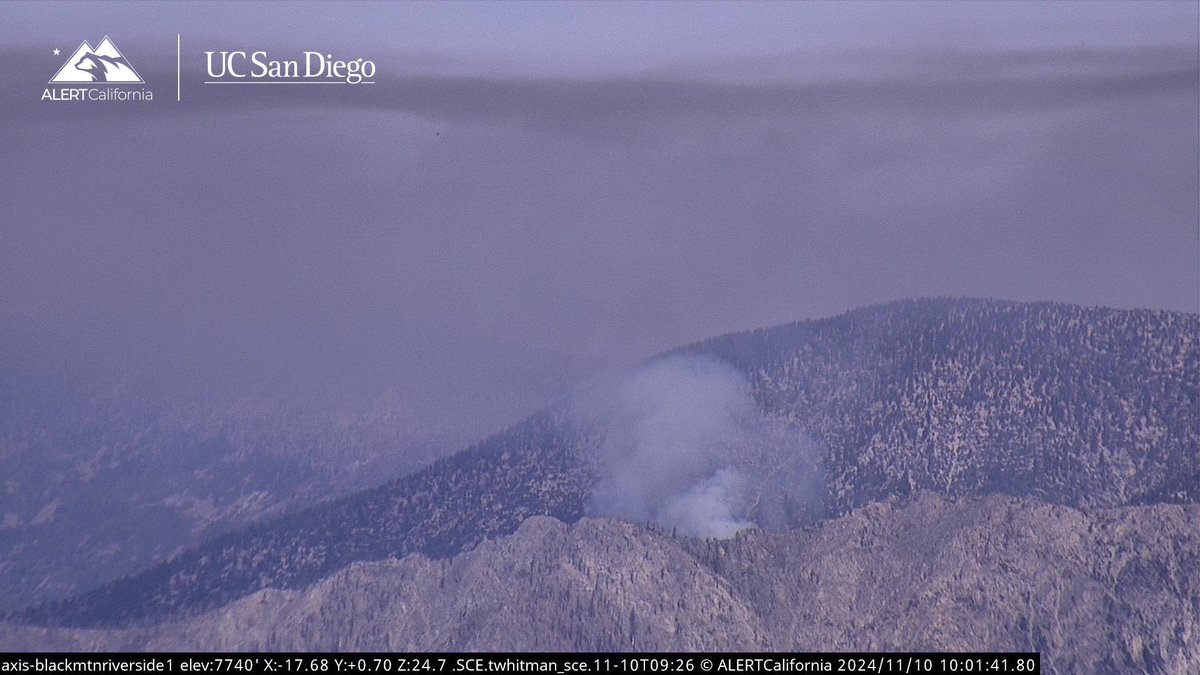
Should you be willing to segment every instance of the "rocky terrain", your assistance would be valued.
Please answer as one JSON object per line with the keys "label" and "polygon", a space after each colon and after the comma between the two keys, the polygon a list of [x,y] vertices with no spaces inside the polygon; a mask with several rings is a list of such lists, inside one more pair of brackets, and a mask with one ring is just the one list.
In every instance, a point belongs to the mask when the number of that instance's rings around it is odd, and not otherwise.
{"label": "rocky terrain", "polygon": [[[1200,485],[1200,322],[1196,315],[988,301],[924,300],[866,308],[833,318],[723,336],[668,354],[729,364],[744,380],[764,425],[813,439],[820,452],[818,510],[790,513],[778,529],[808,528],[779,534],[755,531],[724,542],[671,536],[670,531],[589,520],[569,531],[535,515],[573,523],[588,515],[599,476],[594,454],[613,430],[578,420],[567,403],[554,406],[452,457],[388,484],[221,535],[164,563],[78,596],[9,614],[10,623],[83,628],[144,627],[117,633],[8,627],[8,644],[97,646],[127,639],[130,646],[203,644],[262,648],[459,647],[583,648],[694,647],[1033,648],[1052,654],[1063,670],[1184,672],[1196,660],[1196,506]],[[454,572],[492,563],[507,570],[492,584]],[[788,443],[761,450],[764,464],[780,461]],[[561,542],[577,540],[582,551],[574,563]],[[576,614],[543,614],[539,602]],[[332,593],[375,583],[367,593]],[[278,612],[278,620],[259,619],[255,611]],[[570,570],[595,558],[591,573]],[[492,543],[527,523],[518,536]]]}
{"label": "rocky terrain", "polygon": [[1031,497],[954,498],[924,493],[882,501],[813,527],[785,533],[750,530],[728,541],[677,537],[658,529],[601,519],[584,519],[572,526],[546,517],[529,517],[513,535],[483,543],[472,551],[439,561],[422,555],[352,565],[302,591],[262,590],[221,609],[183,622],[123,630],[51,629],[7,625],[0,629],[0,649],[23,649],[32,644],[45,649],[256,650],[1037,650],[1049,672],[1194,672],[1200,665],[1200,505],[1164,505],[1085,510],[1047,504]]}

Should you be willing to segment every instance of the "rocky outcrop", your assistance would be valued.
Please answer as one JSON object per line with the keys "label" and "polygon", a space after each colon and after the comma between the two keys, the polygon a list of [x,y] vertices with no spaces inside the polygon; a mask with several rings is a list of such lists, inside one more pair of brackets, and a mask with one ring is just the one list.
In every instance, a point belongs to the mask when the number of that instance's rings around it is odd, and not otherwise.
{"label": "rocky outcrop", "polygon": [[352,565],[302,591],[262,590],[216,611],[183,622],[130,630],[49,629],[7,625],[0,629],[0,648],[203,650],[1039,650],[1050,672],[1196,672],[1200,661],[1200,539],[1200,505],[1161,505],[1082,511],[1029,498],[998,497],[958,499],[923,493],[870,505],[808,529],[782,533],[751,530],[729,540],[687,539],[657,529],[606,520],[585,519],[572,526],[543,516],[527,519],[516,533],[446,560],[434,560],[422,555]]}

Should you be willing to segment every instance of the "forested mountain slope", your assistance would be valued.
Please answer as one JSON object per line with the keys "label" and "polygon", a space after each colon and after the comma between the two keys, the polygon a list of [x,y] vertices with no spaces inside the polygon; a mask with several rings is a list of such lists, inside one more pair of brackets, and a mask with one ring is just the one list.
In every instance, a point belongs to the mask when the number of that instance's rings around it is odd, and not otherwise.
{"label": "forested mountain slope", "polygon": [[[1200,488],[1200,317],[1181,313],[1092,309],[1065,305],[956,300],[924,300],[877,306],[835,317],[719,337],[675,352],[717,358],[744,373],[763,415],[817,438],[821,449],[824,516],[833,517],[890,497],[924,491],[953,495],[1022,495],[1065,506],[1086,508],[1196,502]],[[571,523],[584,515],[597,477],[590,453],[603,440],[603,430],[577,425],[564,406],[546,410],[472,448],[392,483],[214,539],[164,564],[65,601],[38,606],[11,617],[22,622],[82,626],[128,625],[209,610],[264,588],[303,588],[352,563],[418,553],[445,558],[515,530],[529,515],[549,515]]]}

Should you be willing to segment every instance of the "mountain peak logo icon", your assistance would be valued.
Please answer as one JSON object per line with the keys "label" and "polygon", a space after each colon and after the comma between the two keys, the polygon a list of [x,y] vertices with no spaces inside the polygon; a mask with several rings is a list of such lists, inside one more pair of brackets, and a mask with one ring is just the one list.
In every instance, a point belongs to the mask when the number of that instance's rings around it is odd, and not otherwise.
{"label": "mountain peak logo icon", "polygon": [[49,83],[132,83],[143,84],[144,82],[125,57],[106,35],[94,50],[86,40],[69,56]]}

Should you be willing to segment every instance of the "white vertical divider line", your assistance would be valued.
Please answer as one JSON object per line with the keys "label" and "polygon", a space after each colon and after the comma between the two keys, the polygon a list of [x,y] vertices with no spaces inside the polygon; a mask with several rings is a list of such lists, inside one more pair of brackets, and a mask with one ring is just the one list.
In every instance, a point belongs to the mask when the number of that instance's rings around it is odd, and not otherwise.
{"label": "white vertical divider line", "polygon": [[181,60],[180,56],[181,54],[180,49],[181,39],[180,34],[177,34],[177,102],[181,101]]}

